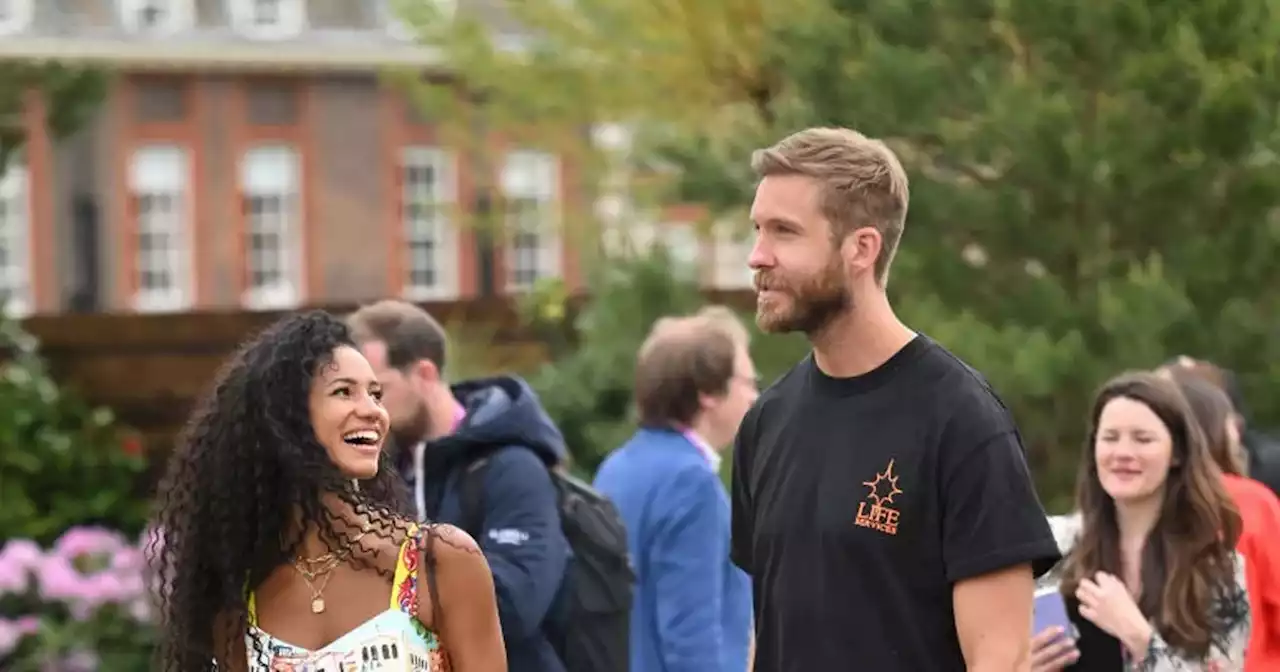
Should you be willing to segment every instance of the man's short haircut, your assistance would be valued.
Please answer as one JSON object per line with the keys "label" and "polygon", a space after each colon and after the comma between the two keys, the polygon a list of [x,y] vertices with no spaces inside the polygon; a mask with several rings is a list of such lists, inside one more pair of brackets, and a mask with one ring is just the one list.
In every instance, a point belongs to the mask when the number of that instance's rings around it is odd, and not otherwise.
{"label": "man's short haircut", "polygon": [[883,142],[846,128],[810,128],[790,135],[771,147],[754,151],[751,165],[758,177],[797,175],[812,178],[820,183],[820,209],[831,224],[833,237],[838,242],[858,228],[873,227],[882,235],[882,249],[875,266],[876,281],[883,286],[903,233],[909,201],[909,187],[906,173],[895,153]]}
{"label": "man's short haircut", "polygon": [[357,343],[382,342],[387,350],[387,366],[401,370],[420,360],[431,361],[443,375],[446,361],[447,338],[444,330],[438,322],[423,309],[409,302],[398,300],[383,300],[359,308],[346,319]]}
{"label": "man's short haircut", "polygon": [[638,353],[635,377],[635,398],[641,426],[669,428],[688,426],[701,410],[701,395],[721,395],[726,393],[735,374],[735,360],[738,349],[749,346],[749,333],[733,310],[720,306],[709,306],[690,316],[660,318],[654,325]]}

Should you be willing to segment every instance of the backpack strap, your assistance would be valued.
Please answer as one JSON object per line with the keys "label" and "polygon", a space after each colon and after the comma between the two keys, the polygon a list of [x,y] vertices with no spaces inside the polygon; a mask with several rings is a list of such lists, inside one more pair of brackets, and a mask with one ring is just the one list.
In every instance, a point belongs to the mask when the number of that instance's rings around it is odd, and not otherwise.
{"label": "backpack strap", "polygon": [[486,455],[466,465],[460,477],[461,528],[478,541],[484,524],[484,486],[490,458]]}

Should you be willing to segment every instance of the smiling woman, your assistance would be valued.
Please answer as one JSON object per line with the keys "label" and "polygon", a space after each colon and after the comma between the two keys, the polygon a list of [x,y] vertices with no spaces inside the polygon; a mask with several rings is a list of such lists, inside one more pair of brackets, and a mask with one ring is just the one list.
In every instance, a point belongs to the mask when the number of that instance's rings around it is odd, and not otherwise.
{"label": "smiling woman", "polygon": [[386,672],[402,670],[504,672],[506,664],[490,571],[474,540],[454,527],[417,523],[405,514],[404,488],[381,452],[389,421],[372,368],[355,347],[345,324],[323,311],[287,316],[244,346],[223,369],[195,413],[173,457],[162,489],[158,535],[148,554],[163,586],[158,670],[218,670],[254,672],[281,669],[366,669],[370,661]]}
{"label": "smiling woman", "polygon": [[1153,373],[1134,373],[1116,377],[1104,385],[1094,401],[1088,444],[1083,452],[1077,489],[1078,517],[1059,521],[1054,530],[1064,551],[1061,590],[1080,635],[1078,642],[1061,631],[1049,629],[1033,638],[1033,671],[1059,670],[1078,661],[1082,669],[1123,669],[1150,672],[1211,670],[1215,672],[1244,669],[1244,654],[1250,630],[1250,611],[1244,588],[1243,567],[1234,550],[1242,525],[1222,485],[1201,428],[1176,384]]}
{"label": "smiling woman", "polygon": [[383,440],[388,431],[389,417],[381,402],[382,390],[367,360],[352,346],[340,346],[334,350],[331,361],[323,367],[313,382],[309,397],[310,410],[316,436],[339,471],[352,479],[371,479],[377,477]]}

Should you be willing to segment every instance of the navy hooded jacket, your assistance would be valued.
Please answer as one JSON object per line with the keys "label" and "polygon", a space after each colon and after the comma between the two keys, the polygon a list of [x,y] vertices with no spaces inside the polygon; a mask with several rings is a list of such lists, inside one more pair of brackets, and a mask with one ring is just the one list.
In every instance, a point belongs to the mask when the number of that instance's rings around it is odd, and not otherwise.
{"label": "navy hooded jacket", "polygon": [[519,377],[503,376],[454,384],[452,392],[468,412],[456,432],[427,444],[423,458],[423,474],[413,474],[411,464],[401,467],[412,492],[416,480],[422,477],[426,518],[432,521],[464,526],[459,482],[466,467],[483,454],[490,456],[483,487],[483,530],[475,536],[493,573],[501,625],[505,641],[510,672],[564,672],[564,667],[542,627],[559,594],[571,550],[562,531],[556,490],[548,469],[567,457],[563,437],[540,404],[534,391]]}

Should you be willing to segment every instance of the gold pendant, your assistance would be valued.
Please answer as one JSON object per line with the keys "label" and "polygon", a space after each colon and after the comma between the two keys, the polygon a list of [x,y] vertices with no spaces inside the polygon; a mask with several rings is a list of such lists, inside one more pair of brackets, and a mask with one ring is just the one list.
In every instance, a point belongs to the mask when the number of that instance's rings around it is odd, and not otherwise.
{"label": "gold pendant", "polygon": [[325,600],[321,597],[317,597],[312,600],[311,607],[313,614],[320,614],[324,612],[325,608]]}

